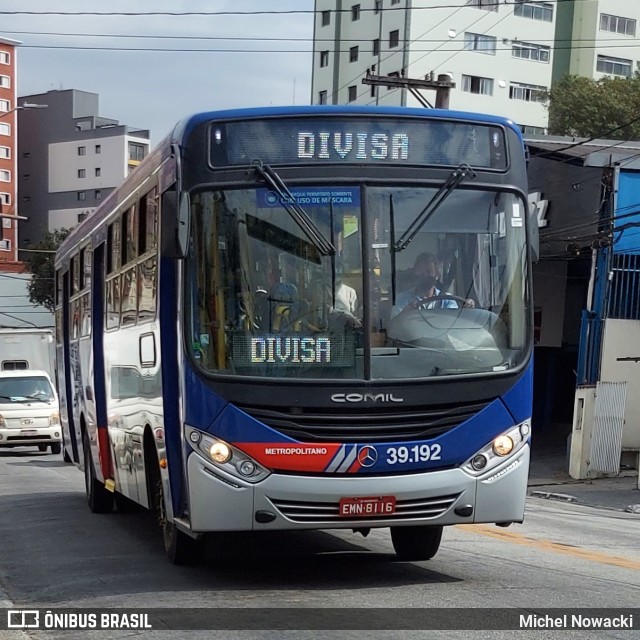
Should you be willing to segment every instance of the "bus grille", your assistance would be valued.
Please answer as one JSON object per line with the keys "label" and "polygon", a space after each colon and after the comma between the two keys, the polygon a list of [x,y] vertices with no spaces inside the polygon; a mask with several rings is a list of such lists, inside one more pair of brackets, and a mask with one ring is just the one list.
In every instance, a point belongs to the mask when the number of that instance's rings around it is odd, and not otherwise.
{"label": "bus grille", "polygon": [[487,406],[488,402],[468,404],[454,404],[424,407],[413,407],[404,411],[378,406],[350,411],[344,408],[333,410],[295,407],[278,409],[243,405],[237,405],[243,411],[277,431],[301,442],[338,442],[343,443],[405,441],[431,439],[452,429],[473,416]]}
{"label": "bus grille", "polygon": [[382,515],[378,517],[368,517],[356,516],[352,518],[339,516],[339,502],[307,502],[276,499],[270,498],[271,502],[285,517],[294,522],[307,523],[345,522],[351,520],[364,520],[373,522],[382,520],[433,519],[439,517],[445,513],[459,497],[460,493],[441,496],[408,500],[399,500],[396,504],[396,512],[392,515]]}

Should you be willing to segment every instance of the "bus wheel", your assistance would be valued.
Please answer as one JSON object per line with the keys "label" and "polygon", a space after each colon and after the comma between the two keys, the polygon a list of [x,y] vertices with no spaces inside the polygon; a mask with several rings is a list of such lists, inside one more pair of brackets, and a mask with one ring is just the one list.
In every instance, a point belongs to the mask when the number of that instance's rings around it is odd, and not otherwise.
{"label": "bus wheel", "polygon": [[203,541],[194,539],[178,529],[174,523],[168,521],[166,507],[165,496],[161,479],[159,477],[156,482],[156,501],[158,522],[162,532],[164,547],[166,553],[171,563],[178,565],[185,565],[192,564],[203,557]]}
{"label": "bus wheel", "polygon": [[400,560],[411,561],[425,561],[434,557],[439,548],[443,531],[443,526],[414,526],[412,527],[391,527],[391,535],[393,546],[397,556]]}
{"label": "bus wheel", "polygon": [[83,439],[84,467],[85,487],[89,508],[92,513],[109,513],[113,510],[114,498],[114,494],[108,491],[100,481],[96,478],[95,473],[88,436],[85,434]]}

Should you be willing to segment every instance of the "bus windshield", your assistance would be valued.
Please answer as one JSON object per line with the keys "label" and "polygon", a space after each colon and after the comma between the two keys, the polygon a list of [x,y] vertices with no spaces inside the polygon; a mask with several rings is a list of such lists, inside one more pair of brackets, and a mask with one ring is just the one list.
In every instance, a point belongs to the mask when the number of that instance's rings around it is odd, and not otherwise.
{"label": "bus windshield", "polygon": [[193,358],[207,373],[277,378],[376,380],[429,378],[505,372],[519,365],[525,359],[530,332],[525,225],[526,204],[520,196],[506,191],[478,189],[468,182],[454,190],[415,227],[425,207],[439,191],[437,187],[378,186],[292,187],[291,194],[335,250],[331,255],[323,255],[286,211],[277,195],[264,188],[203,190],[192,193],[192,238],[187,270],[188,340]]}

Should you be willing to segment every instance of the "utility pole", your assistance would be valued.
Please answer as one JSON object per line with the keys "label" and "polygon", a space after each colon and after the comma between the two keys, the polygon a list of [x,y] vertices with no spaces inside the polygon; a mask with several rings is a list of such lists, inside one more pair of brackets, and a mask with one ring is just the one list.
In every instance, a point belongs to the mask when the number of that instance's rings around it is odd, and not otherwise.
{"label": "utility pole", "polygon": [[385,75],[387,76],[374,75],[375,67],[368,69],[365,78],[362,79],[362,83],[368,85],[384,86],[407,89],[425,108],[434,108],[432,104],[420,93],[420,90],[431,89],[436,91],[435,108],[444,109],[449,108],[449,98],[450,90],[456,86],[450,74],[439,74],[436,80],[432,71],[424,80],[401,76]]}

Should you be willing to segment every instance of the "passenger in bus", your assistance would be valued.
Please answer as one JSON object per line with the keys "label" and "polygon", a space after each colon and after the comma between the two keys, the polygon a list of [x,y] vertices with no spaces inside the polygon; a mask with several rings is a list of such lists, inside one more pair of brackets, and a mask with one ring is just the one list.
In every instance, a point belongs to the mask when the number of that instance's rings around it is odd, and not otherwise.
{"label": "passenger in bus", "polygon": [[[452,298],[437,298],[437,296],[448,296],[453,295],[441,289],[442,285],[439,279],[438,261],[433,253],[425,252],[417,256],[412,272],[413,287],[402,292],[397,296],[395,304],[391,312],[391,319],[403,313],[416,309],[420,306],[427,309],[448,308],[457,309],[462,306],[471,308],[476,306],[474,300],[470,298],[465,299],[464,304]],[[435,299],[425,303],[424,301],[435,297]]]}

